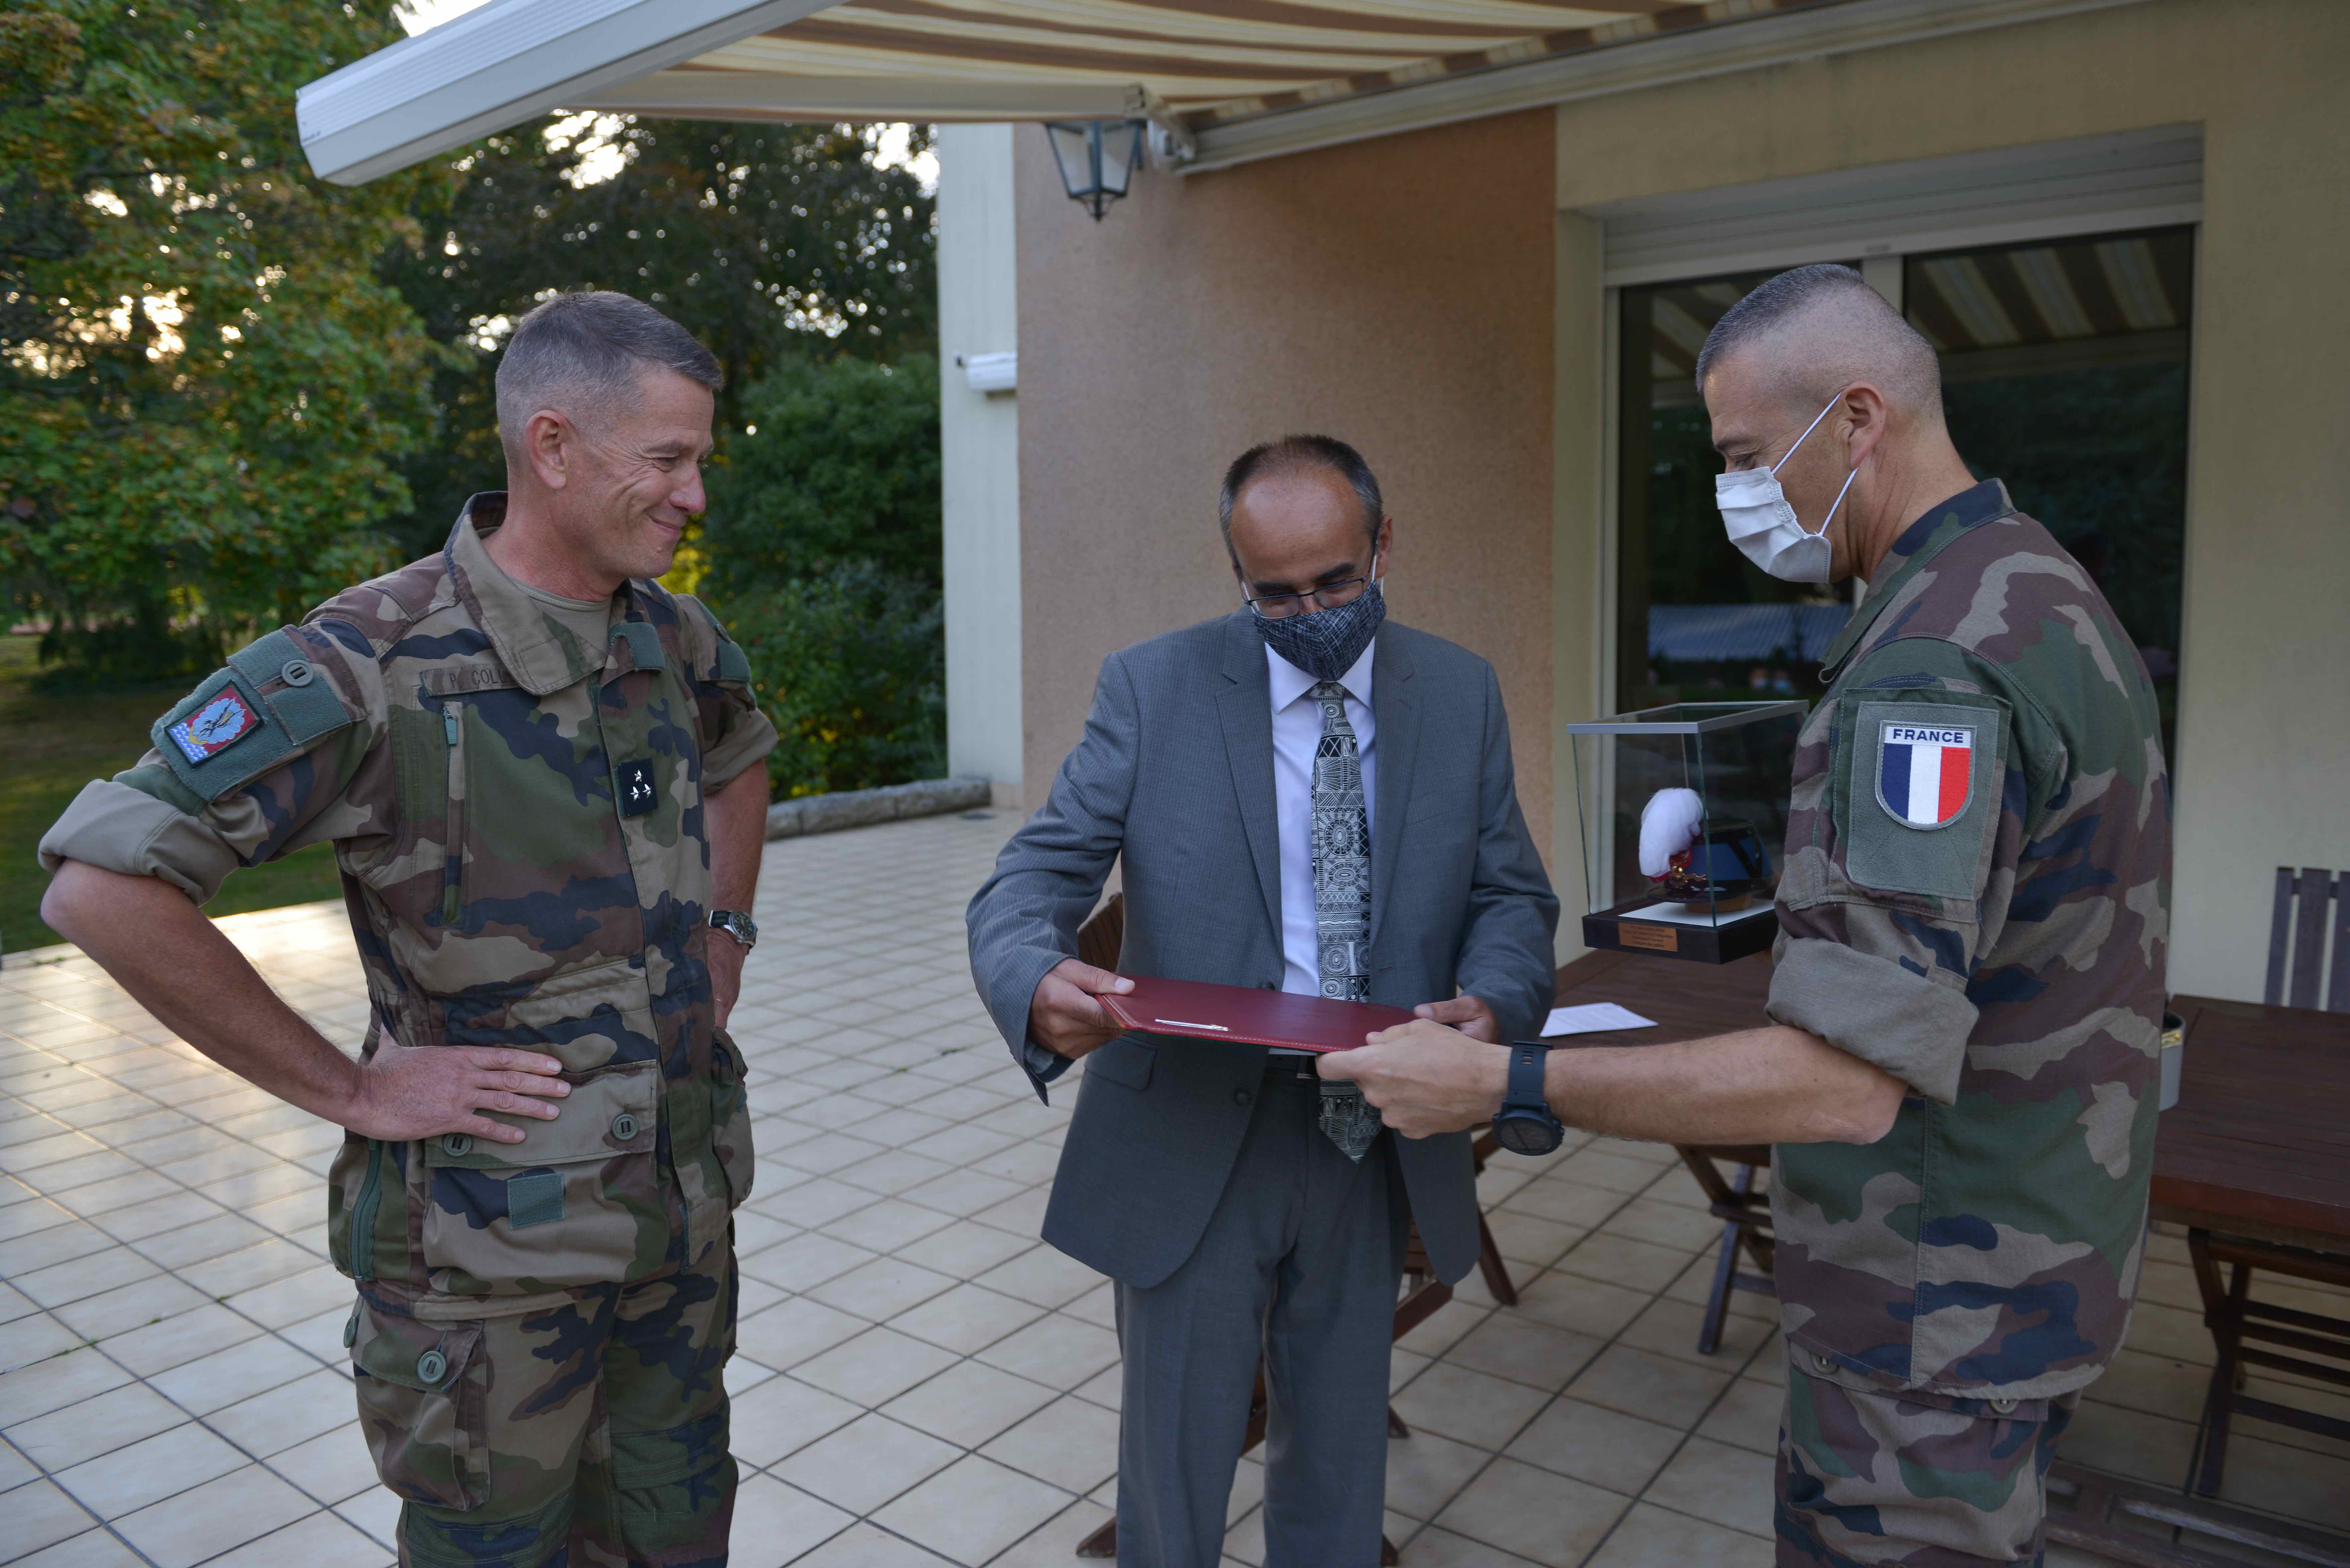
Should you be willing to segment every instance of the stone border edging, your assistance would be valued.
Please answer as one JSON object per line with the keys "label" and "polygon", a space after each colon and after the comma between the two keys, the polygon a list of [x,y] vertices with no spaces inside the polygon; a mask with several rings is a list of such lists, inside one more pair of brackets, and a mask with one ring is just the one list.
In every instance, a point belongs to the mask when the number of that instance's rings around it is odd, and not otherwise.
{"label": "stone border edging", "polygon": [[991,782],[978,775],[960,775],[951,778],[920,780],[907,784],[855,791],[830,793],[775,802],[768,807],[765,838],[775,840],[991,805]]}

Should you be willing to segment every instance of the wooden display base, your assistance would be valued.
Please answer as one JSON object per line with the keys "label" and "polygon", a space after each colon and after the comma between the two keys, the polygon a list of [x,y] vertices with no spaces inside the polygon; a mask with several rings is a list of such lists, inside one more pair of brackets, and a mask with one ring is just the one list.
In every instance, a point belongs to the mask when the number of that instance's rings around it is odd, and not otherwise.
{"label": "wooden display base", "polygon": [[1723,913],[1731,917],[1715,926],[1639,918],[1634,913],[1667,901],[1651,893],[1582,919],[1585,943],[1593,949],[1646,953],[1719,965],[1770,949],[1778,931],[1775,909],[1771,908]]}

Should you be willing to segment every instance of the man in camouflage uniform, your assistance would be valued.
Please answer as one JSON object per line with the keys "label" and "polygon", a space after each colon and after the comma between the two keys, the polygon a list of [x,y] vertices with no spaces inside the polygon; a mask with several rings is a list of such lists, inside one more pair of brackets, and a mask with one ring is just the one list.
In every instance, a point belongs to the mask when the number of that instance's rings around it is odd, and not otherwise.
{"label": "man in camouflage uniform", "polygon": [[[475,496],[441,553],[345,592],[241,651],[161,721],[139,765],[86,788],[41,844],[53,879],[44,913],[189,1043],[264,1087],[349,1129],[329,1179],[330,1251],[359,1293],[347,1331],[362,1424],[385,1484],[401,1497],[400,1562],[421,1568],[723,1564],[735,1482],[722,1375],[733,1341],[735,1287],[729,1217],[753,1176],[742,1061],[720,1027],[737,991],[756,875],[774,731],[752,701],[747,660],[702,607],[656,584],[702,492],[716,362],[676,325],[623,295],[558,296],[518,323],[497,376],[512,494]],[[295,1016],[197,910],[230,872],[323,840],[334,843],[374,1014],[357,1065]]]}
{"label": "man in camouflage uniform", "polygon": [[[1870,589],[1826,659],[1832,685],[1804,725],[1795,763],[1767,1028],[1710,1040],[1550,1054],[1544,1094],[1559,1116],[1616,1135],[1688,1144],[1773,1142],[1776,1282],[1789,1359],[1776,1511],[1781,1564],[1960,1568],[2039,1559],[2046,1468],[2076,1400],[2122,1342],[2140,1270],[2151,1159],[2169,888],[2169,805],[2156,702],[2141,660],[2096,588],[2040,524],[2016,512],[1997,479],[1976,483],[1948,441],[1933,351],[1848,268],[1806,267],[1769,281],[1723,316],[1700,360],[1699,379],[1731,474],[1773,470],[1791,510],[1762,559],[1819,551],[1803,582],[1865,576]],[[1391,1127],[1413,1135],[1489,1116],[1500,1103],[1503,1053],[1419,1023],[1324,1064],[1361,1082]],[[1758,488],[1725,474],[1724,498]]]}

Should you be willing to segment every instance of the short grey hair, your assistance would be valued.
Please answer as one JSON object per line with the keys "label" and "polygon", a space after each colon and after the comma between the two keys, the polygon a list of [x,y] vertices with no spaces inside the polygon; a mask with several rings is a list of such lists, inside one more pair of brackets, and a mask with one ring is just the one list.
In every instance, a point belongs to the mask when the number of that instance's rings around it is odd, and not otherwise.
{"label": "short grey hair", "polygon": [[635,393],[637,378],[648,369],[670,371],[714,391],[724,379],[717,358],[681,327],[649,305],[616,291],[556,294],[528,311],[515,327],[495,373],[496,412],[502,439],[511,449],[518,446],[528,421],[542,409],[598,414],[626,402]]}
{"label": "short grey hair", "polygon": [[1910,409],[1939,422],[1941,417],[1939,366],[1934,348],[1856,270],[1837,264],[1814,264],[1781,272],[1754,287],[1723,314],[1707,337],[1696,362],[1695,380],[1701,394],[1709,374],[1727,358],[1819,316],[1822,330],[1805,348],[1808,358],[1774,367],[1798,402],[1822,403],[1856,380],[1873,380]]}
{"label": "short grey hair", "polygon": [[1237,566],[1231,536],[1232,516],[1241,492],[1258,478],[1301,469],[1320,469],[1338,474],[1353,489],[1362,507],[1367,533],[1375,544],[1385,515],[1381,489],[1367,462],[1354,447],[1336,438],[1319,434],[1294,434],[1253,446],[1229,464],[1219,491],[1218,521],[1223,540]]}

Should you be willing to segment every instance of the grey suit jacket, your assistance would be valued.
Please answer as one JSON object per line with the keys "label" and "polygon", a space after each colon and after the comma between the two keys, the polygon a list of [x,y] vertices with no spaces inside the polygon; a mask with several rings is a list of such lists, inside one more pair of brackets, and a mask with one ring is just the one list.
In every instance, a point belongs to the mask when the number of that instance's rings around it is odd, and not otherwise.
{"label": "grey suit jacket", "polygon": [[[1123,857],[1125,973],[1278,989],[1284,968],[1269,686],[1263,644],[1242,612],[1142,642],[1106,659],[1082,740],[1063,763],[1047,802],[1010,841],[968,909],[969,948],[977,985],[1002,1033],[1042,1094],[1044,1079],[1028,1066],[1027,1016],[1045,973],[1076,952],[1075,933],[1094,908],[1113,862]],[[1536,1029],[1554,998],[1553,938],[1559,909],[1516,802],[1507,721],[1491,665],[1451,643],[1388,621],[1378,633],[1372,671],[1376,743],[1371,1000],[1403,1006],[1472,992],[1493,1008],[1506,1041]],[[1043,1228],[1044,1240],[1115,1279],[1145,1289],[1170,1276],[1194,1251],[1237,1157],[1266,1060],[1264,1047],[1139,1033],[1125,1034],[1090,1055]],[[1392,1140],[1430,1260],[1448,1282],[1464,1276],[1477,1259],[1477,1210],[1467,1134]]]}

